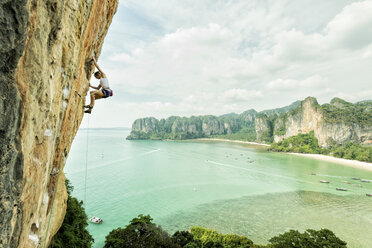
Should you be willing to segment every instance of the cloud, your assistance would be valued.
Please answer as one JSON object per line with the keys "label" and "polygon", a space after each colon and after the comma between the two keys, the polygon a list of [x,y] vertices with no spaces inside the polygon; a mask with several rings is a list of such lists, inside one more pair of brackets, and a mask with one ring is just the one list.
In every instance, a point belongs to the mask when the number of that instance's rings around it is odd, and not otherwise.
{"label": "cloud", "polygon": [[325,87],[329,81],[327,78],[324,78],[318,75],[315,75],[308,78],[302,80],[290,79],[281,79],[281,78],[271,81],[266,85],[266,89],[268,90],[277,91],[295,91],[299,89],[305,90],[307,91],[310,89],[322,87],[325,88]]}
{"label": "cloud", "polygon": [[126,53],[118,53],[120,54],[116,54],[109,58],[112,61],[117,62],[121,62],[127,64],[135,63],[135,62],[134,58]]}
{"label": "cloud", "polygon": [[108,76],[112,88],[119,94],[110,108],[116,113],[122,111],[128,114],[114,117],[117,123],[120,119],[128,127],[134,118],[152,115],[163,118],[169,115],[220,114],[231,112],[241,112],[249,108],[262,109],[279,107],[310,95],[317,97],[323,102],[328,101],[336,95],[357,101],[367,97],[360,92],[370,92],[372,60],[372,0],[359,1],[347,0],[313,2],[306,0],[291,1],[287,0],[247,0],[225,1],[205,0],[175,1],[128,0],[120,2],[119,9],[105,42],[99,63]]}
{"label": "cloud", "polygon": [[357,2],[344,7],[343,10],[330,21],[325,29],[328,35],[329,42],[342,48],[355,49],[360,49],[364,47],[372,42],[372,1],[369,0],[361,2]]}
{"label": "cloud", "polygon": [[242,89],[238,88],[233,88],[224,92],[222,96],[225,100],[233,102],[245,101],[249,101],[257,99],[261,99],[264,97],[261,91],[251,90]]}

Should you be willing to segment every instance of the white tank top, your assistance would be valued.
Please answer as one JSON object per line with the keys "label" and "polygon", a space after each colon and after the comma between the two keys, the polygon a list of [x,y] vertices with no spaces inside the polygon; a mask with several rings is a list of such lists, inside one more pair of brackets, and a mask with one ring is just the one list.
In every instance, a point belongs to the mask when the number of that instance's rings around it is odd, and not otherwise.
{"label": "white tank top", "polygon": [[103,89],[110,89],[109,85],[108,80],[107,78],[100,78],[100,84]]}

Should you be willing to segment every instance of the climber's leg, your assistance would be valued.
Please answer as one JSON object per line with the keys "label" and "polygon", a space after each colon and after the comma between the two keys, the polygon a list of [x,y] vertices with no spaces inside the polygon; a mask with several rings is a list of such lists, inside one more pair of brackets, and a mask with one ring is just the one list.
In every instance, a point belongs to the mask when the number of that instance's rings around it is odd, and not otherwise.
{"label": "climber's leg", "polygon": [[91,109],[94,107],[95,101],[95,100],[103,98],[104,95],[103,95],[102,91],[98,90],[99,91],[91,91],[90,94],[90,102],[89,106],[85,106],[88,107],[88,110],[85,111],[85,113],[91,113]]}
{"label": "climber's leg", "polygon": [[94,107],[95,101],[95,100],[100,99],[104,96],[102,92],[103,91],[97,90],[99,91],[94,91],[90,92],[90,101],[91,99],[90,106],[93,107]]}

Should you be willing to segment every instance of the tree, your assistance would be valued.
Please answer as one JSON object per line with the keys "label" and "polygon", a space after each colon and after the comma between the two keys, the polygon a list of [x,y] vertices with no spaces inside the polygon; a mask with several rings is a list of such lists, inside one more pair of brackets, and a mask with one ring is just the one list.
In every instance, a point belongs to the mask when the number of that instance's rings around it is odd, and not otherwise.
{"label": "tree", "polygon": [[174,243],[168,233],[164,231],[161,227],[154,224],[150,216],[139,215],[139,216],[131,220],[129,225],[127,225],[124,229],[120,227],[111,231],[108,236],[106,236],[105,244],[104,248],[180,248],[180,246]]}
{"label": "tree", "polygon": [[70,185],[69,180],[66,179],[66,186],[68,194],[67,207],[66,214],[63,222],[61,227],[50,243],[49,248],[79,247],[83,247],[87,248],[91,247],[94,240],[91,235],[86,228],[88,225],[87,220],[87,216],[83,207],[83,202],[74,197],[70,197],[74,187]]}
{"label": "tree", "polygon": [[235,235],[236,234],[222,234],[218,233],[214,230],[207,229],[202,227],[192,227],[191,229],[191,233],[193,236],[193,238],[201,243],[203,248],[206,247],[216,248],[220,247],[233,248],[246,248],[253,247],[253,242],[249,239],[247,237]]}
{"label": "tree", "polygon": [[331,231],[327,229],[322,229],[318,231],[309,229],[302,233],[298,232],[300,231],[294,230],[290,230],[290,231],[272,238],[269,240],[272,248],[346,248],[346,242],[341,240]]}
{"label": "tree", "polygon": [[[172,239],[175,244],[177,244],[182,247],[186,246],[189,243],[195,242],[194,241],[193,235],[190,232],[186,231],[178,231],[173,234]],[[197,245],[196,243],[195,245]]]}

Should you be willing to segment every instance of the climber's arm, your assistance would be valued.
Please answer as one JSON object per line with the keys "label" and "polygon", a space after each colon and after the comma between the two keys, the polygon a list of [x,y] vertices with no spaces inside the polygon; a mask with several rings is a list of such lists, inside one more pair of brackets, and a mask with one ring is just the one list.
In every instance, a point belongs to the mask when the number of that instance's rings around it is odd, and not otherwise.
{"label": "climber's arm", "polygon": [[93,61],[95,65],[98,70],[102,75],[103,78],[106,78],[106,75],[105,74],[98,65],[95,58],[93,56]]}
{"label": "climber's arm", "polygon": [[96,86],[92,86],[89,82],[89,87],[93,88],[94,89],[99,90],[101,88],[101,84],[99,84],[99,85],[95,87]]}

